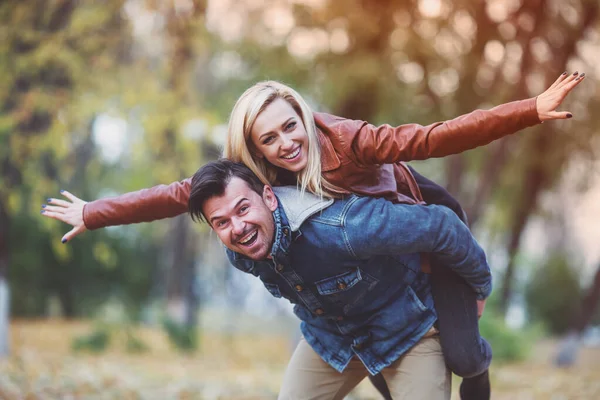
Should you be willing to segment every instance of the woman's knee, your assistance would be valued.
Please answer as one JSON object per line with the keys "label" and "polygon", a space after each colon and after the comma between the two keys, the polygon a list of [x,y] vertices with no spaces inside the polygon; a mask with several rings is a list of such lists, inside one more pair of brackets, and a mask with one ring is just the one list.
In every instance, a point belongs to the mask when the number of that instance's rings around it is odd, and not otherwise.
{"label": "woman's knee", "polygon": [[487,342],[483,341],[479,350],[475,347],[458,352],[456,351],[445,353],[444,356],[448,368],[455,374],[464,378],[468,378],[480,375],[488,369],[490,365],[492,357],[491,348]]}

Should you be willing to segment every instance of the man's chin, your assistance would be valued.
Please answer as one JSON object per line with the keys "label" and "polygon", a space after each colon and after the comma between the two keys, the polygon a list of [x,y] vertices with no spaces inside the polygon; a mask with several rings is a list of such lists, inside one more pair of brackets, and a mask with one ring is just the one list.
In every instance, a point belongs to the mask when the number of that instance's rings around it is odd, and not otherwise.
{"label": "man's chin", "polygon": [[245,251],[239,251],[241,254],[250,259],[256,261],[260,261],[266,259],[268,255],[266,251],[262,250],[261,250],[251,252]]}

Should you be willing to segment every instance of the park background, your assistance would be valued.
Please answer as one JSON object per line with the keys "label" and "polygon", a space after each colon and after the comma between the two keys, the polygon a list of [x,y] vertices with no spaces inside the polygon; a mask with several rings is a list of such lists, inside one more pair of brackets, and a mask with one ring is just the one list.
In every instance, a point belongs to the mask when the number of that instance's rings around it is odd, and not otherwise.
{"label": "park background", "polygon": [[[229,267],[220,245],[205,225],[193,224],[186,215],[169,220],[88,232],[63,245],[59,240],[70,227],[40,215],[41,205],[64,188],[87,201],[189,177],[205,162],[219,157],[229,113],[237,97],[257,80],[277,79],[297,89],[318,110],[377,124],[434,123],[472,111],[539,94],[564,71],[586,72],[586,80],[574,90],[561,109],[572,111],[573,119],[545,123],[460,155],[411,163],[418,171],[448,188],[463,203],[475,235],[485,248],[494,274],[495,290],[480,324],[492,343],[496,359],[491,373],[495,399],[600,399],[600,268],[600,88],[600,25],[598,0],[205,0],[17,0],[0,2],[0,397],[8,399],[275,399],[285,365],[298,337],[298,324],[286,303],[270,298],[259,282]],[[378,398],[367,382],[350,395],[355,399]]]}

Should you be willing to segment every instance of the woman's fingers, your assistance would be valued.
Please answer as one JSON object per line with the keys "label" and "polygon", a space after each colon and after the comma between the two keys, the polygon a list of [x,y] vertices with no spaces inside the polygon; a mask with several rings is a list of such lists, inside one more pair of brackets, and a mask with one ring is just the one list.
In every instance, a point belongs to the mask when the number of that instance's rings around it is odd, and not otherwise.
{"label": "woman's fingers", "polygon": [[544,121],[558,119],[564,119],[571,118],[572,114],[567,111],[556,111],[569,93],[578,85],[582,82],[585,77],[585,73],[580,74],[576,72],[567,76],[561,75],[547,90],[538,96],[536,103],[538,114],[540,121]]}
{"label": "woman's fingers", "polygon": [[562,82],[567,78],[568,78],[569,74],[566,72],[564,72],[564,73],[560,75],[550,87],[549,89],[552,89],[557,87]]}
{"label": "woman's fingers", "polygon": [[565,96],[569,92],[576,86],[580,84],[585,78],[585,73],[582,73],[582,74],[565,84],[562,89],[566,92]]}
{"label": "woman's fingers", "polygon": [[87,230],[83,220],[83,210],[86,202],[80,199],[69,192],[62,190],[61,194],[65,196],[69,201],[53,198],[46,199],[48,204],[42,205],[42,209],[41,212],[44,216],[55,219],[72,226],[73,228],[66,234],[65,234],[60,242],[65,243]]}
{"label": "woman's fingers", "polygon": [[573,117],[572,113],[567,111],[552,111],[548,113],[549,120],[560,119],[568,119]]}
{"label": "woman's fingers", "polygon": [[77,197],[69,192],[65,190],[61,190],[60,193],[68,199],[73,202],[81,202],[82,200]]}
{"label": "woman's fingers", "polygon": [[70,231],[66,234],[65,234],[61,240],[63,244],[72,240],[73,238],[86,230],[84,226],[77,226],[79,227],[75,227]]}
{"label": "woman's fingers", "polygon": [[48,198],[50,199],[47,199],[48,204],[53,204],[51,205],[59,206],[65,208],[67,208],[73,205],[73,203],[64,200],[52,198]]}
{"label": "woman's fingers", "polygon": [[53,211],[49,211],[45,209],[44,209],[40,212],[45,216],[54,219],[58,220],[65,223],[69,223],[66,219],[66,217],[64,213],[55,212]]}
{"label": "woman's fingers", "polygon": [[53,206],[47,205],[42,205],[42,208],[47,212],[51,212],[63,214],[65,213],[66,208],[62,207]]}

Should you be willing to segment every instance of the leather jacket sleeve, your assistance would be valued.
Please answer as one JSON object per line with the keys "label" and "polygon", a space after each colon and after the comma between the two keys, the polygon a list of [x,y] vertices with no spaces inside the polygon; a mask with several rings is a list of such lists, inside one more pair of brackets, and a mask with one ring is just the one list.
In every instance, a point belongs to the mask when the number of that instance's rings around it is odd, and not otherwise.
{"label": "leather jacket sleeve", "polygon": [[83,215],[84,223],[87,229],[92,230],[109,226],[146,222],[173,217],[187,212],[191,186],[191,178],[165,185],[160,185],[150,188],[128,193],[115,197],[96,200],[88,203],[84,206]]}
{"label": "leather jacket sleeve", "polygon": [[347,120],[337,129],[345,149],[351,153],[360,164],[381,164],[448,156],[488,144],[493,141],[523,129],[540,123],[536,107],[536,98],[507,103],[488,110],[477,110],[454,119],[425,126],[410,124],[393,127],[389,125],[374,126],[362,121]]}

